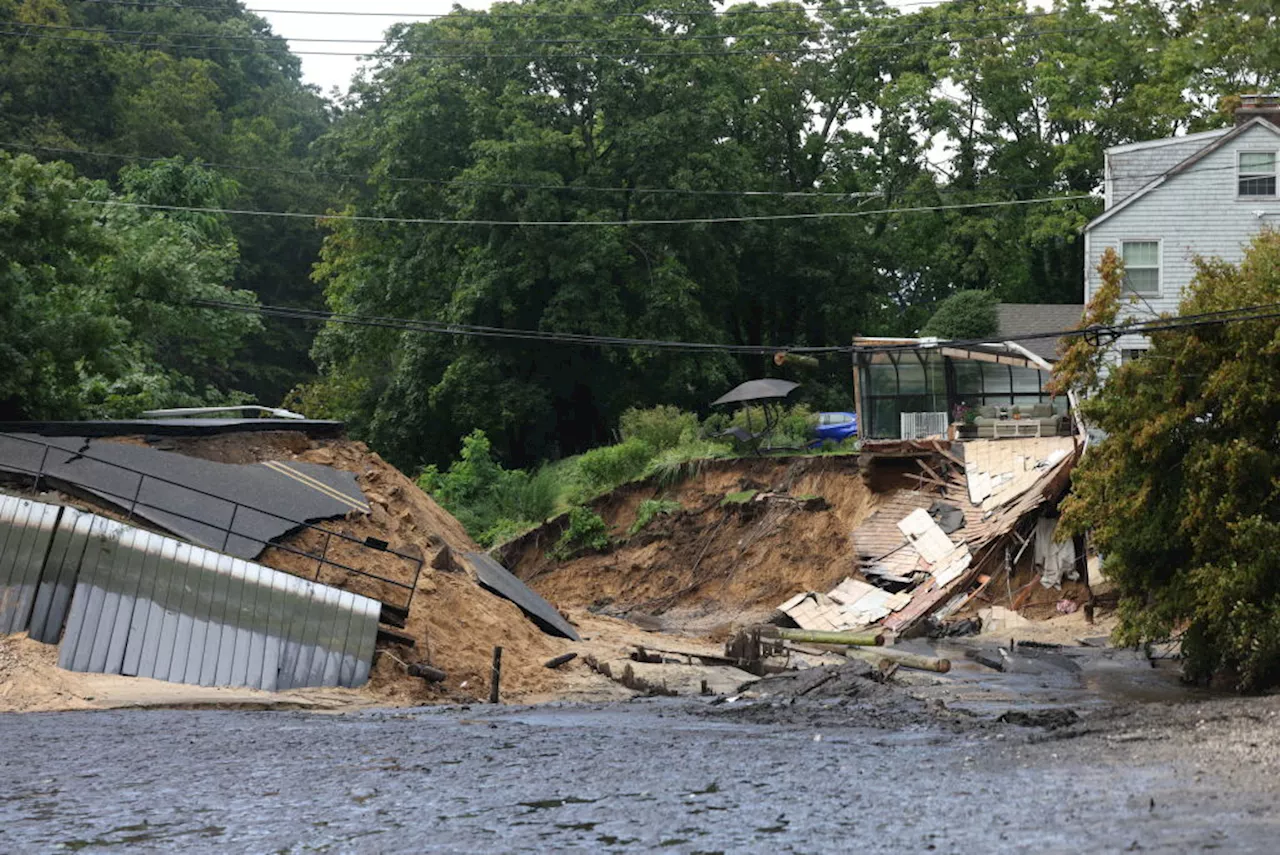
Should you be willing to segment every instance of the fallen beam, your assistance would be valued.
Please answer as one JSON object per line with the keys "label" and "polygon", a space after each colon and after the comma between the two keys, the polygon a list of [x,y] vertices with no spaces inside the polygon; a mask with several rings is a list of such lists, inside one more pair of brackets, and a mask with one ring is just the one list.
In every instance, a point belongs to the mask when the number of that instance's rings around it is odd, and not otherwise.
{"label": "fallen beam", "polygon": [[796,642],[839,645],[844,646],[878,646],[884,644],[884,632],[878,629],[849,632],[795,629],[775,627],[763,627],[761,631],[761,636]]}
{"label": "fallen beam", "polygon": [[880,647],[873,651],[854,649],[847,650],[844,655],[854,657],[875,663],[882,661],[887,661],[901,667],[940,673],[948,673],[951,667],[951,663],[948,659],[917,654]]}

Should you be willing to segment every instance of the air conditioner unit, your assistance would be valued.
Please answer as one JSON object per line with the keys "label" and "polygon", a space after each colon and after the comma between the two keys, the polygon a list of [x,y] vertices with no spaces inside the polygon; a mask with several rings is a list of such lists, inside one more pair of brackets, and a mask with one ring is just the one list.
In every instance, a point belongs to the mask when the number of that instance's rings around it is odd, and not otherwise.
{"label": "air conditioner unit", "polygon": [[917,439],[936,436],[946,436],[948,424],[948,414],[944,412],[918,412],[916,413],[902,413],[900,417],[901,437],[905,439]]}

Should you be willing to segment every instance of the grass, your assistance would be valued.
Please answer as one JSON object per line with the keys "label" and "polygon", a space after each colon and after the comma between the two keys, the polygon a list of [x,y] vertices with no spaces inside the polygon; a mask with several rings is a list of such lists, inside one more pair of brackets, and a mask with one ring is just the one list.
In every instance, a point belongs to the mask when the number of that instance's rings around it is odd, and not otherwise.
{"label": "grass", "polygon": [[[492,456],[488,440],[482,431],[476,431],[464,439],[460,458],[445,471],[429,466],[418,479],[418,484],[456,517],[479,544],[489,546],[512,539],[549,519],[579,508],[626,483],[651,477],[660,488],[669,488],[698,475],[708,461],[755,456],[728,443],[705,437],[746,418],[741,411],[731,416],[718,415],[699,425],[695,415],[667,407],[624,413],[623,441],[555,462],[548,462],[533,470],[506,470]],[[781,421],[778,439],[802,446],[810,413],[798,406]],[[791,452],[808,456],[856,453],[857,443],[827,443],[817,448]],[[639,530],[650,523],[653,515],[676,510],[653,508]],[[576,548],[576,544],[564,543],[566,549]]]}

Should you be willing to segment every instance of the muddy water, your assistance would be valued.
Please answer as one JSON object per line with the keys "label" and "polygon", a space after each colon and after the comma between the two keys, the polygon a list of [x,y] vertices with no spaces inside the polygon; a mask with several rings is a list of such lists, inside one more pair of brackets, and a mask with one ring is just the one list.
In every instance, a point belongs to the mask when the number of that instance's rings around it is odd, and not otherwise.
{"label": "muddy water", "polygon": [[601,706],[386,710],[339,716],[286,712],[170,711],[0,715],[0,852],[121,851],[330,852],[965,852],[1250,851],[1274,851],[1275,706],[1151,705],[1137,716],[1099,710],[1090,721],[1096,733],[1077,736],[998,724],[977,715],[969,726],[939,723],[892,727],[843,727],[838,703],[817,727],[802,714],[765,726],[719,714],[730,706],[663,698]]}

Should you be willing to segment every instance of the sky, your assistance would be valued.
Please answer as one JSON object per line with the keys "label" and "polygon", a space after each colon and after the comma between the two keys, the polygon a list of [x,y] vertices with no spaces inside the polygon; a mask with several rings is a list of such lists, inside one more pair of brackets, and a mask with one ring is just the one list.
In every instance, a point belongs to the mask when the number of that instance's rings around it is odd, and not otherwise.
{"label": "sky", "polygon": [[[251,10],[297,10],[301,12],[333,12],[352,11],[393,13],[386,16],[297,14],[284,11],[256,12],[270,22],[274,32],[289,40],[293,51],[326,51],[351,52],[376,50],[386,29],[398,21],[424,20],[418,16],[448,13],[455,4],[450,0],[368,0],[368,4],[354,4],[349,0],[249,0],[245,5]],[[362,61],[358,57],[301,55],[304,81],[318,86],[326,96],[335,86],[344,93]],[[933,5],[941,0],[889,0],[889,5],[909,10],[925,5]],[[354,44],[292,41],[303,39],[349,39],[370,40],[366,43]],[[462,0],[457,5],[472,9],[486,9],[491,0]],[[1045,6],[1049,0],[1033,0],[1031,6]]]}

